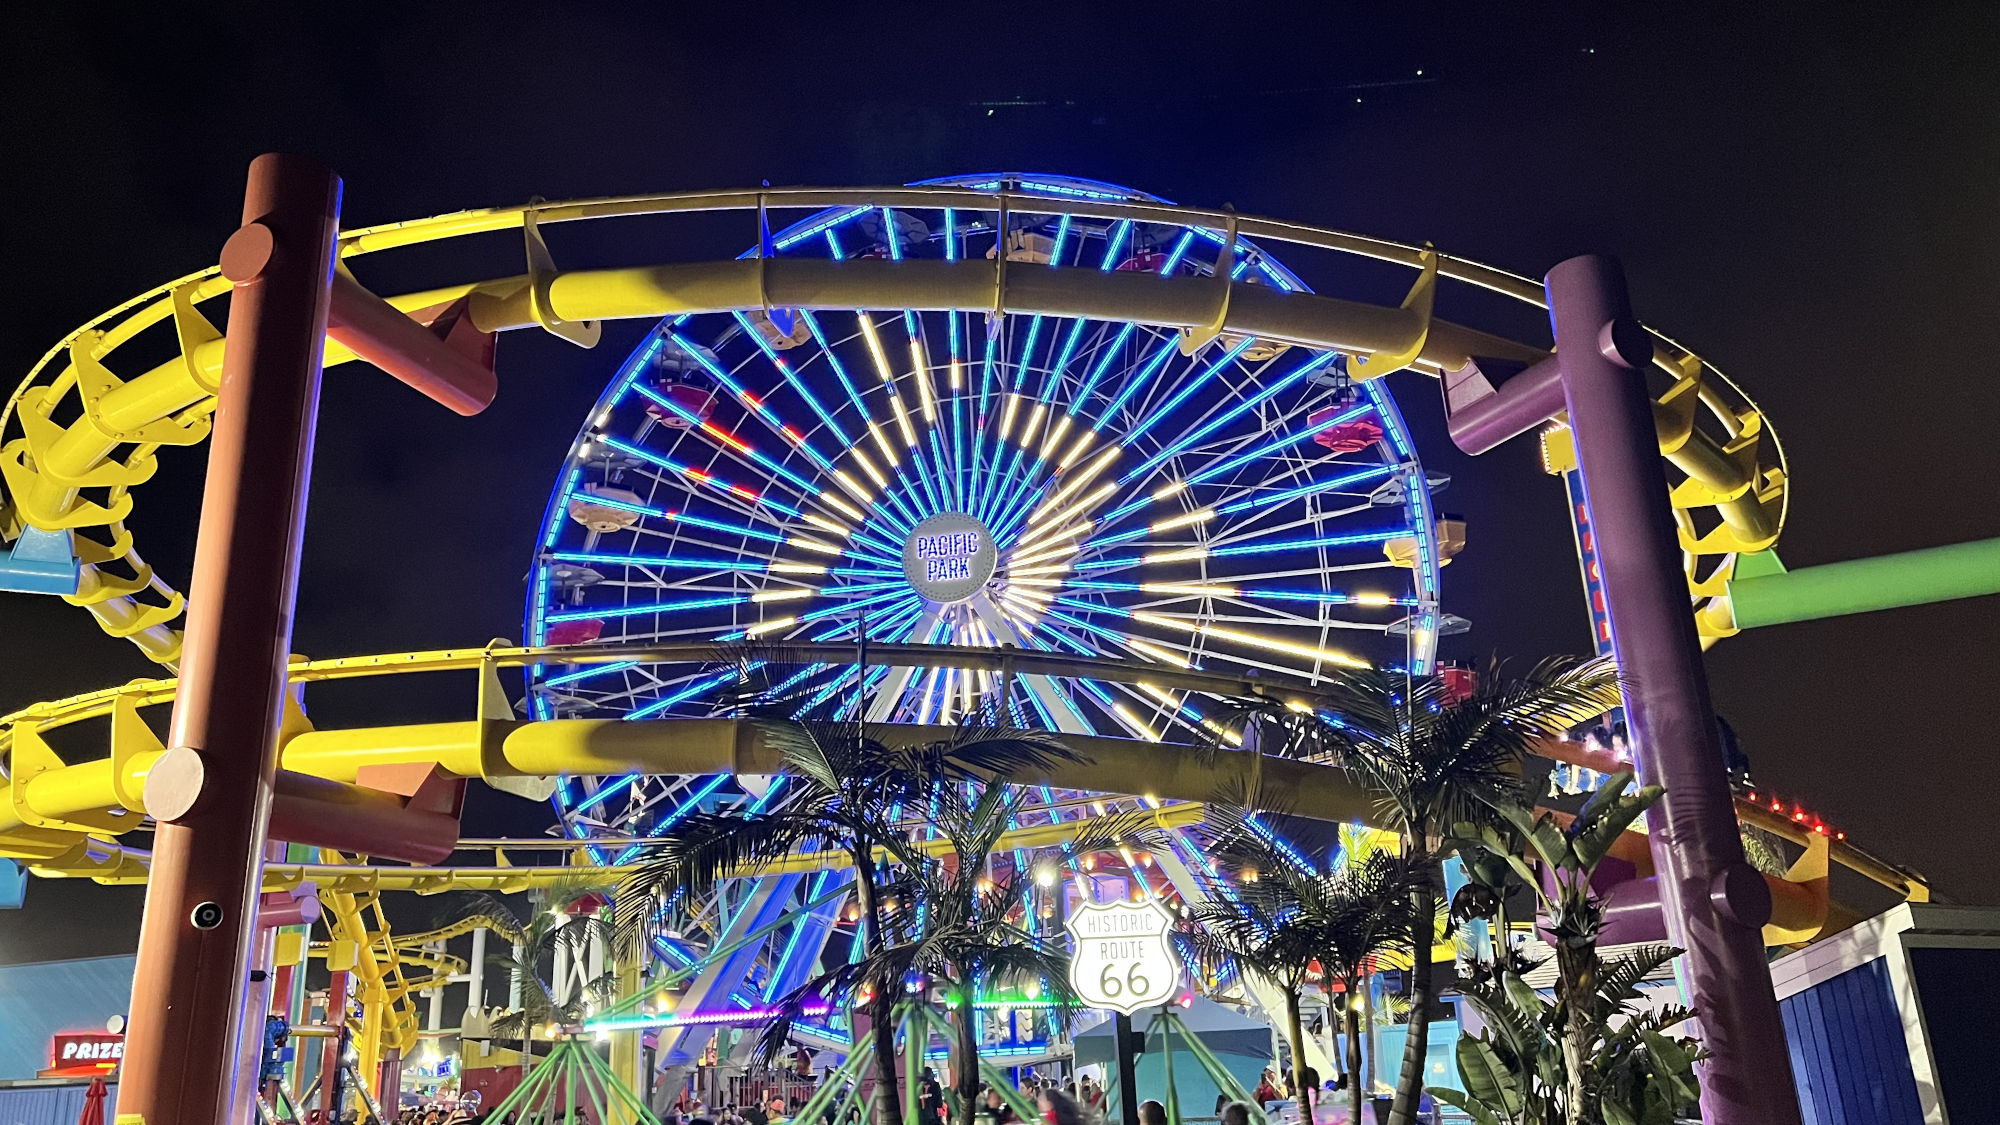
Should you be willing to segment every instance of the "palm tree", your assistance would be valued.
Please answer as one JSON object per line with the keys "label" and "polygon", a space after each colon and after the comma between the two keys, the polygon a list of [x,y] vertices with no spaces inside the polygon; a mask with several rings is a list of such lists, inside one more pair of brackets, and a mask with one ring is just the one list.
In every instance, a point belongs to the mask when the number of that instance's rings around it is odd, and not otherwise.
{"label": "palm tree", "polygon": [[[615,936],[611,923],[598,909],[577,910],[581,899],[603,897],[605,888],[579,883],[564,883],[534,892],[530,899],[532,915],[520,928],[513,949],[489,954],[488,961],[522,983],[521,1006],[490,1020],[490,1033],[496,1038],[517,1040],[521,1045],[523,1071],[532,1068],[534,1036],[539,1033],[551,1038],[579,1024],[594,1006],[611,1002],[616,995],[616,973],[612,968],[583,982],[583,987],[558,998],[559,989],[547,968],[557,962],[559,950],[574,964],[586,964],[591,947],[610,948]],[[513,911],[496,897],[481,895],[478,912],[498,918],[513,918]]]}
{"label": "palm tree", "polygon": [[1295,1080],[1302,1116],[1310,1121],[1311,1091],[1307,1082],[1300,994],[1306,985],[1313,959],[1327,943],[1319,917],[1305,907],[1319,873],[1304,867],[1248,827],[1248,817],[1239,810],[1210,806],[1209,820],[1223,831],[1210,850],[1224,870],[1237,872],[1244,883],[1238,888],[1219,882],[1207,899],[1190,904],[1182,939],[1205,975],[1216,976],[1229,964],[1270,984],[1282,994]]}
{"label": "palm tree", "polygon": [[[883,947],[807,982],[778,1004],[778,1015],[765,1027],[758,1051],[772,1057],[782,1050],[792,1022],[808,1003],[870,997],[905,998],[910,1007],[927,1002],[932,982],[940,986],[951,1040],[955,1125],[969,1125],[977,1108],[979,1081],[979,996],[1004,989],[1034,986],[1061,1011],[1078,1003],[1068,982],[1069,955],[1057,941],[1030,929],[1025,872],[1016,871],[1000,882],[988,878],[985,867],[1018,808],[1020,790],[997,779],[985,784],[943,784],[936,787],[924,816],[946,847],[923,849],[918,860],[902,869],[892,887],[894,907],[883,913]],[[1073,847],[1091,851],[1125,835],[1128,818],[1110,816],[1081,831]],[[929,1034],[913,1023],[908,1042],[918,1046]]]}
{"label": "palm tree", "polygon": [[[644,938],[676,895],[707,896],[722,880],[753,875],[797,851],[834,850],[845,854],[855,873],[862,965],[886,951],[881,889],[895,869],[920,870],[928,859],[905,820],[904,811],[930,809],[934,797],[969,781],[1045,769],[1076,756],[1046,736],[968,722],[947,738],[916,746],[886,744],[859,722],[810,717],[804,721],[754,720],[758,737],[777,750],[788,785],[787,797],[768,809],[750,814],[692,811],[647,847],[619,887],[616,919],[621,936]],[[879,1120],[894,1125],[903,1117],[895,1076],[893,1011],[899,988],[875,987],[860,1008],[870,1018],[877,1078]],[[838,980],[822,982],[860,996],[868,975],[847,965]]]}
{"label": "palm tree", "polygon": [[1417,889],[1429,877],[1406,858],[1379,851],[1364,857],[1349,853],[1345,864],[1328,876],[1314,881],[1308,908],[1320,917],[1324,943],[1317,952],[1327,996],[1331,998],[1336,980],[1344,991],[1345,1066],[1348,1079],[1350,1121],[1359,1122],[1366,1093],[1361,1080],[1363,1015],[1359,996],[1376,959],[1403,946],[1412,930]]}
{"label": "palm tree", "polygon": [[1433,991],[1431,953],[1439,888],[1437,866],[1452,851],[1446,836],[1461,826],[1496,822],[1495,806],[1520,798],[1520,763],[1540,739],[1559,736],[1620,703],[1617,674],[1610,660],[1557,657],[1542,661],[1523,676],[1510,676],[1496,663],[1468,696],[1456,696],[1441,679],[1376,669],[1338,673],[1331,688],[1332,715],[1301,715],[1288,723],[1288,753],[1333,752],[1366,784],[1382,793],[1385,814],[1402,838],[1405,853],[1426,875],[1414,892],[1409,942],[1413,961],[1408,1039],[1389,1125],[1412,1125],[1422,1089]]}

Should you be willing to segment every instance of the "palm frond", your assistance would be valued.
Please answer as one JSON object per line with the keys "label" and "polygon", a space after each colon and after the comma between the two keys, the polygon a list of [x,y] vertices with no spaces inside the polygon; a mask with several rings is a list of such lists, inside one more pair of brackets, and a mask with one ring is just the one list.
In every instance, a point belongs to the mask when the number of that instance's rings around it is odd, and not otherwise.
{"label": "palm frond", "polygon": [[1648,944],[1627,951],[1616,959],[1606,962],[1601,969],[1599,994],[1614,1007],[1639,997],[1639,985],[1645,978],[1673,961],[1680,953],[1680,949],[1664,944]]}
{"label": "palm frond", "polygon": [[643,849],[635,866],[620,880],[616,902],[616,927],[621,940],[645,941],[661,908],[677,894],[704,896],[723,880],[749,873],[778,861],[804,845],[829,842],[827,821],[810,809],[785,808],[750,817],[696,810],[685,814],[675,826]]}

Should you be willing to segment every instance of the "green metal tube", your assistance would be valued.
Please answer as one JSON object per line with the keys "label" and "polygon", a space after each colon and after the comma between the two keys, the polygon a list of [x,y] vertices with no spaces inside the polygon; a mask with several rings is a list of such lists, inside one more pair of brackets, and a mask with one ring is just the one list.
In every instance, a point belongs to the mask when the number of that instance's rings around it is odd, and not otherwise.
{"label": "green metal tube", "polygon": [[1817,566],[1729,582],[1728,591],[1736,626],[1744,629],[2000,593],[2000,538],[1984,540]]}

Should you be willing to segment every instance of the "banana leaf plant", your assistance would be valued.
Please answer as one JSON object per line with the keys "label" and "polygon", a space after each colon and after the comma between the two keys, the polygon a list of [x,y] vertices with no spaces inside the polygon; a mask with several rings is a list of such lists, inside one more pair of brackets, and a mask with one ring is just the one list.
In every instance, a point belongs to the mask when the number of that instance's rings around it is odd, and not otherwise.
{"label": "banana leaf plant", "polygon": [[[1701,1054],[1692,1041],[1671,1039],[1665,1032],[1694,1014],[1678,1005],[1650,1010],[1641,1004],[1640,982],[1681,952],[1668,946],[1645,946],[1606,964],[1597,951],[1604,905],[1591,889],[1590,878],[1622,833],[1664,795],[1657,785],[1629,790],[1634,777],[1629,772],[1610,777],[1566,826],[1519,803],[1497,806],[1513,833],[1476,825],[1461,825],[1461,853],[1479,855],[1483,874],[1490,878],[1497,858],[1539,894],[1545,920],[1540,924],[1555,952],[1558,979],[1551,999],[1526,984],[1510,951],[1498,948],[1492,966],[1470,975],[1463,992],[1487,1024],[1481,1034],[1461,1037],[1457,1059],[1468,1090],[1431,1088],[1434,1097],[1467,1113],[1482,1125],[1666,1125],[1699,1098],[1694,1066]],[[1551,890],[1521,853],[1521,842],[1550,871]]]}

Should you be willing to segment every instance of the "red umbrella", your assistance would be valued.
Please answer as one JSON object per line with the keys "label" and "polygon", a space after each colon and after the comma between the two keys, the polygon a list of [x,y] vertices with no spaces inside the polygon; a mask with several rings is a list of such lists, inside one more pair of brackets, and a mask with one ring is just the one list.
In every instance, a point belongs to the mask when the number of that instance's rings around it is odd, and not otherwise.
{"label": "red umbrella", "polygon": [[93,1078],[86,1092],[83,1108],[78,1120],[78,1125],[105,1125],[105,1104],[108,1094],[108,1088],[102,1078]]}

